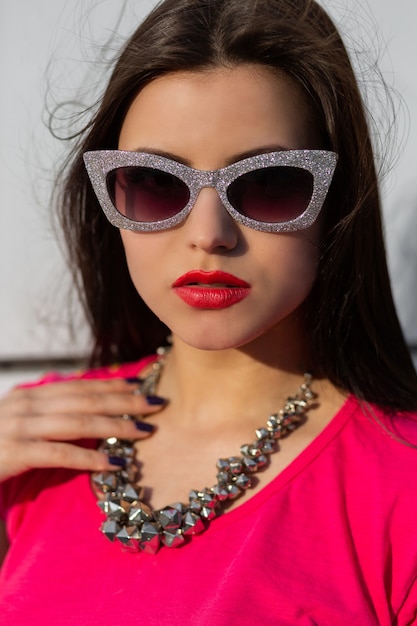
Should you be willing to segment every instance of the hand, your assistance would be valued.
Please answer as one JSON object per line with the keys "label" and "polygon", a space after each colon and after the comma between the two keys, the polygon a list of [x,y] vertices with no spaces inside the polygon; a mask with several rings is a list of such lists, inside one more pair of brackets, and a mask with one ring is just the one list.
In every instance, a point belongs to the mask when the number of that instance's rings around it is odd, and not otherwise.
{"label": "hand", "polygon": [[[163,399],[161,404],[150,404],[144,396],[134,394],[134,386],[122,379],[105,380],[77,380],[61,382],[31,388],[15,389],[0,400],[0,481],[33,468],[58,467],[94,471],[118,470],[119,466],[110,464],[106,455],[93,449],[88,449],[71,442],[82,439],[102,439],[114,436],[121,439],[143,439],[152,433],[151,425],[141,421],[141,416],[155,413],[163,407]],[[139,418],[137,423],[121,418],[125,413]]]}

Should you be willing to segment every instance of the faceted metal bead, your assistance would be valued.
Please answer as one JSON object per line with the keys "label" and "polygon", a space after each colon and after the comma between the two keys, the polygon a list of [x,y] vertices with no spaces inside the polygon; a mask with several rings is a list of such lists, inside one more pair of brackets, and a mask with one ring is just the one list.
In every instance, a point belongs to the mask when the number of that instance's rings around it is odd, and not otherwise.
{"label": "faceted metal bead", "polygon": [[266,441],[265,441],[262,447],[262,453],[265,454],[270,454],[274,452],[275,450],[275,445],[272,441],[268,440]]}
{"label": "faceted metal bead", "polygon": [[133,485],[127,484],[123,490],[122,495],[123,500],[124,500],[131,503],[139,501],[141,497],[141,493],[143,492],[143,488],[135,489],[131,486]]}
{"label": "faceted metal bead", "polygon": [[219,484],[227,484],[229,481],[229,473],[224,471],[222,471],[218,473],[216,477],[217,479]]}
{"label": "faceted metal bead", "polygon": [[191,490],[189,493],[189,509],[195,513],[198,514],[200,513],[202,506],[201,495],[203,494],[200,492],[195,490]]}
{"label": "faceted metal bead", "polygon": [[278,427],[281,423],[281,416],[277,413],[269,416],[269,418],[267,422],[267,426],[269,429],[273,429]]}
{"label": "faceted metal bead", "polygon": [[143,522],[149,522],[152,518],[152,512],[150,508],[142,502],[138,502],[138,504],[130,510],[129,515],[129,521],[133,524],[139,524]]}
{"label": "faceted metal bead", "polygon": [[97,506],[102,510],[104,514],[108,515],[108,514],[110,510],[108,499],[105,500],[97,502]]}
{"label": "faceted metal bead", "polygon": [[257,460],[258,468],[261,468],[267,465],[268,463],[268,459],[265,455],[261,455],[255,460]]}
{"label": "faceted metal bead", "polygon": [[139,544],[141,537],[140,533],[136,527],[132,526],[128,527],[124,526],[116,535],[116,539],[122,543],[125,547],[130,549],[133,551],[139,551]]}
{"label": "faceted metal bead", "polygon": [[225,484],[216,484],[211,490],[215,496],[217,500],[221,502],[227,500],[229,496],[229,494],[227,488],[227,483]]}
{"label": "faceted metal bead", "polygon": [[240,474],[242,470],[242,461],[241,457],[237,456],[232,456],[228,458],[229,464],[229,472],[234,475]]}
{"label": "faceted metal bead", "polygon": [[118,500],[113,500],[109,499],[104,502],[99,504],[99,506],[106,514],[109,519],[114,520],[118,522],[122,522],[126,517],[126,512],[124,508],[123,508]]}
{"label": "faceted metal bead", "polygon": [[141,540],[139,546],[140,549],[151,554],[155,554],[158,550],[160,546],[160,527],[157,523],[153,522],[144,522],[141,531]]}
{"label": "faceted metal bead", "polygon": [[180,528],[176,530],[165,530],[162,534],[162,543],[168,547],[178,547],[185,542],[185,538]]}
{"label": "faceted metal bead", "polygon": [[245,471],[253,472],[257,472],[258,466],[257,459],[250,457],[244,457],[243,462],[244,467]]}
{"label": "faceted metal bead", "polygon": [[139,550],[150,554],[156,554],[159,550],[161,546],[161,541],[159,535],[158,535],[147,541],[146,542],[142,541],[139,544]]}
{"label": "faceted metal bead", "polygon": [[257,441],[250,444],[249,448],[249,452],[251,457],[255,458],[259,457],[262,453],[262,451],[261,451],[263,443],[259,441]]}
{"label": "faceted metal bead", "polygon": [[117,477],[114,473],[106,472],[93,475],[93,481],[96,486],[104,493],[112,491],[117,487]]}
{"label": "faceted metal bead", "polygon": [[216,464],[216,466],[219,470],[224,472],[228,472],[230,468],[229,459],[219,458]]}
{"label": "faceted metal bead", "polygon": [[189,503],[189,507],[191,511],[197,514],[200,514],[202,508],[202,504],[200,500],[198,499],[191,499]]}
{"label": "faceted metal bead", "polygon": [[120,501],[120,505],[123,509],[125,511],[126,515],[129,515],[130,511],[135,504],[136,506],[137,502],[132,503],[121,499]]}
{"label": "faceted metal bead", "polygon": [[252,486],[252,482],[250,478],[250,477],[243,473],[236,478],[236,479],[234,484],[241,489],[245,490],[251,487]]}
{"label": "faceted metal bead", "polygon": [[213,493],[208,489],[203,490],[205,491],[199,492],[199,498],[203,505],[206,506],[213,508],[216,506],[216,499]]}
{"label": "faceted metal bead", "polygon": [[218,501],[213,493],[212,493],[207,489],[199,493],[199,500],[201,504],[201,511],[199,512],[200,516],[206,519],[212,519],[217,515],[215,510],[218,505]]}
{"label": "faceted metal bead", "polygon": [[273,438],[277,440],[285,436],[286,432],[286,430],[284,426],[280,426],[275,432],[273,436],[275,437]]}
{"label": "faceted metal bead", "polygon": [[240,474],[242,470],[242,459],[237,457],[234,457],[232,461],[230,458],[230,469],[229,471],[232,476],[236,476]]}
{"label": "faceted metal bead", "polygon": [[181,515],[184,515],[186,512],[187,508],[183,503],[177,502],[170,505],[169,504],[170,508],[173,508],[179,511]]}
{"label": "faceted metal bead", "polygon": [[102,524],[101,529],[102,533],[111,541],[113,542],[116,536],[121,529],[121,526],[116,522],[113,520],[107,520]]}
{"label": "faceted metal bead", "polygon": [[294,408],[294,412],[298,415],[304,412],[307,406],[307,404],[306,400],[300,399],[295,399],[293,403]]}
{"label": "faceted metal bead", "polygon": [[201,517],[191,511],[187,511],[185,515],[184,520],[182,527],[183,533],[185,535],[192,535],[200,533],[205,530],[205,526],[203,521]]}
{"label": "faceted metal bead", "polygon": [[257,439],[261,440],[264,439],[268,438],[270,436],[270,432],[265,428],[260,428],[255,431],[255,432]]}
{"label": "faceted metal bead", "polygon": [[229,499],[233,499],[240,495],[241,491],[236,485],[237,484],[231,484],[229,485],[228,486],[228,495]]}
{"label": "faceted metal bead", "polygon": [[206,520],[210,520],[214,519],[217,515],[217,513],[215,509],[210,507],[211,506],[203,506],[201,509],[200,516]]}
{"label": "faceted metal bead", "polygon": [[241,454],[246,457],[249,457],[250,455],[249,448],[250,450],[250,444],[245,444],[241,446],[240,449]]}
{"label": "faceted metal bead", "polygon": [[135,451],[134,447],[130,445],[125,445],[127,446],[123,446],[123,456],[125,456],[127,458],[131,458],[134,456],[135,452]]}
{"label": "faceted metal bead", "polygon": [[104,448],[104,452],[109,455],[115,455],[117,456],[122,455],[122,448],[119,444],[117,445],[111,446],[107,446]]}
{"label": "faceted metal bead", "polygon": [[180,528],[182,521],[182,517],[181,512],[176,508],[170,507],[166,507],[163,509],[159,510],[156,514],[157,519],[161,525],[165,530],[174,531]]}

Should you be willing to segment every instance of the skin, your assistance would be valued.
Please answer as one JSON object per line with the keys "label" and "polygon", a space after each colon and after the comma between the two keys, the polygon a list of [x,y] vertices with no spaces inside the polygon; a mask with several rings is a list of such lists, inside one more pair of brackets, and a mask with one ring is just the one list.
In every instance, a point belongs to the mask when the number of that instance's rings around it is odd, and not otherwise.
{"label": "skin", "polygon": [[[156,412],[162,407],[150,406],[143,396],[134,395],[132,385],[122,380],[77,380],[38,387],[13,390],[0,400],[0,481],[34,468],[52,468],[59,467],[95,471],[115,470],[119,467],[110,465],[106,456],[97,451],[80,447],[73,443],[76,439],[100,439],[112,436],[138,439],[149,437],[148,433],[139,432],[132,422],[116,417],[126,413],[139,416]],[[4,523],[0,521],[0,564],[7,553],[8,543]]]}
{"label": "skin", "polygon": [[[138,447],[138,458],[143,462],[141,484],[153,486],[148,496],[153,506],[159,507],[176,500],[184,501],[190,488],[190,467],[193,474],[193,484],[199,487],[213,483],[215,460],[220,456],[230,456],[284,399],[298,388],[309,362],[308,345],[299,310],[315,281],[320,233],[320,222],[306,230],[288,234],[265,233],[237,224],[226,211],[214,189],[206,188],[201,191],[188,219],[174,229],[152,233],[120,231],[130,272],[136,288],[148,305],[173,331],[173,345],[157,392],[170,399],[158,435]],[[128,111],[121,130],[119,149],[158,152],[201,170],[217,169],[251,154],[280,149],[320,148],[320,142],[305,95],[295,83],[259,67],[240,66],[232,68],[220,68],[202,73],[177,73],[156,79],[139,93]],[[196,309],[188,306],[173,291],[172,284],[180,276],[193,269],[211,270],[218,269],[234,274],[251,285],[250,295],[239,303],[221,310]],[[267,483],[297,455],[326,425],[344,399],[327,380],[315,382],[315,390],[320,392],[320,409],[311,421],[282,444],[280,455],[272,455],[270,467],[258,477],[258,485],[236,502],[236,506]]]}
{"label": "skin", "polygon": [[[168,399],[156,438],[140,432],[131,423],[114,416],[125,414],[146,415],[147,422],[158,426],[157,413],[161,407],[149,406],[145,398],[132,394],[132,386],[123,381],[75,381],[14,391],[0,400],[0,481],[36,467],[64,467],[93,471],[113,469],[101,453],[76,446],[76,439],[113,437],[137,439],[138,458],[143,462],[141,484],[152,485],[147,494],[152,505],[158,507],[186,498],[189,488],[213,484],[216,458],[236,453],[271,412],[281,408],[284,399],[299,387],[304,369],[310,366],[307,331],[303,327],[300,309],[315,280],[320,232],[319,221],[309,229],[289,234],[262,233],[235,223],[222,205],[214,189],[203,189],[187,221],[173,229],[157,233],[120,232],[134,286],[152,309],[173,331],[173,345],[157,393]],[[277,76],[262,68],[243,66],[232,68],[221,68],[202,73],[179,73],[154,80],[134,100],[124,120],[118,148],[169,154],[197,169],[216,169],[251,154],[280,149],[320,148],[320,143],[304,92],[288,78]],[[222,310],[192,309],[171,290],[174,280],[191,269],[222,269],[250,283],[251,293],[244,301]],[[260,489],[282,470],[320,433],[343,402],[343,396],[326,380],[316,380],[313,387],[320,397],[319,406],[310,412],[308,422],[280,444],[280,454],[272,455],[269,467],[257,476],[257,486],[229,505],[232,509]],[[0,554],[8,547],[0,524]]]}
{"label": "skin", "polygon": [[[279,335],[286,336],[297,322],[290,316],[306,298],[315,279],[318,256],[319,229],[317,224],[306,230],[284,235],[260,232],[237,224],[224,208],[215,190],[208,188],[202,190],[188,219],[178,228],[150,234],[125,231],[121,234],[132,279],[138,291],[149,306],[182,342],[201,350],[225,350],[248,345],[270,330],[279,342]],[[245,156],[280,149],[297,149],[318,147],[318,140],[303,95],[289,79],[278,79],[258,68],[240,67],[205,73],[179,73],[155,80],[137,96],[127,115],[120,134],[119,148],[169,154],[195,168],[205,170],[220,168]],[[219,269],[235,275],[249,283],[252,287],[250,296],[237,305],[219,311],[194,309],[180,300],[171,287],[177,277],[192,269],[214,270]]]}

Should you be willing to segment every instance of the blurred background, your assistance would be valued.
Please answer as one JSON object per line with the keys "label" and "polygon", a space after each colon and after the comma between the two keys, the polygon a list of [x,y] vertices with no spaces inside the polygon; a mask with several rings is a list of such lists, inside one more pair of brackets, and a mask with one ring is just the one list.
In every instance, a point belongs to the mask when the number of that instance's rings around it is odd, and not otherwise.
{"label": "blurred background", "polygon": [[[0,395],[17,382],[36,378],[46,370],[73,368],[88,351],[89,337],[76,297],[68,298],[70,283],[53,223],[50,196],[57,167],[68,149],[68,141],[55,139],[48,128],[50,112],[54,113],[53,131],[57,135],[67,135],[75,112],[93,103],[105,85],[108,67],[126,36],[134,30],[139,20],[156,4],[155,0],[25,0],[14,3],[0,0],[0,78],[2,87],[0,99],[1,138],[0,153]],[[417,246],[415,242],[417,227],[417,74],[415,70],[417,5],[416,0],[321,0],[342,31],[358,73],[370,112],[378,127],[375,139],[383,175],[383,205],[389,264],[394,293],[401,322],[417,365]],[[389,100],[379,85],[375,64],[392,90],[393,100]],[[394,116],[396,120],[394,131],[389,130]]]}

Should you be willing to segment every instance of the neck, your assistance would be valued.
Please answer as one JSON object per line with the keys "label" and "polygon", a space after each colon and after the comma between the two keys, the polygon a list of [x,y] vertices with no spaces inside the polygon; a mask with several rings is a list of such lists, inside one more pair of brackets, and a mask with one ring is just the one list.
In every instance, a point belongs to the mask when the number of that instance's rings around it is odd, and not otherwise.
{"label": "neck", "polygon": [[297,337],[287,335],[279,341],[272,331],[242,348],[210,351],[197,349],[186,344],[177,337],[173,337],[173,347],[168,357],[160,382],[158,393],[168,398],[184,421],[208,420],[212,423],[215,415],[224,424],[225,415],[229,415],[231,420],[242,419],[242,414],[259,421],[259,416],[275,410],[282,405],[284,399],[295,392],[303,381],[303,374],[306,369],[306,359],[299,333]]}

